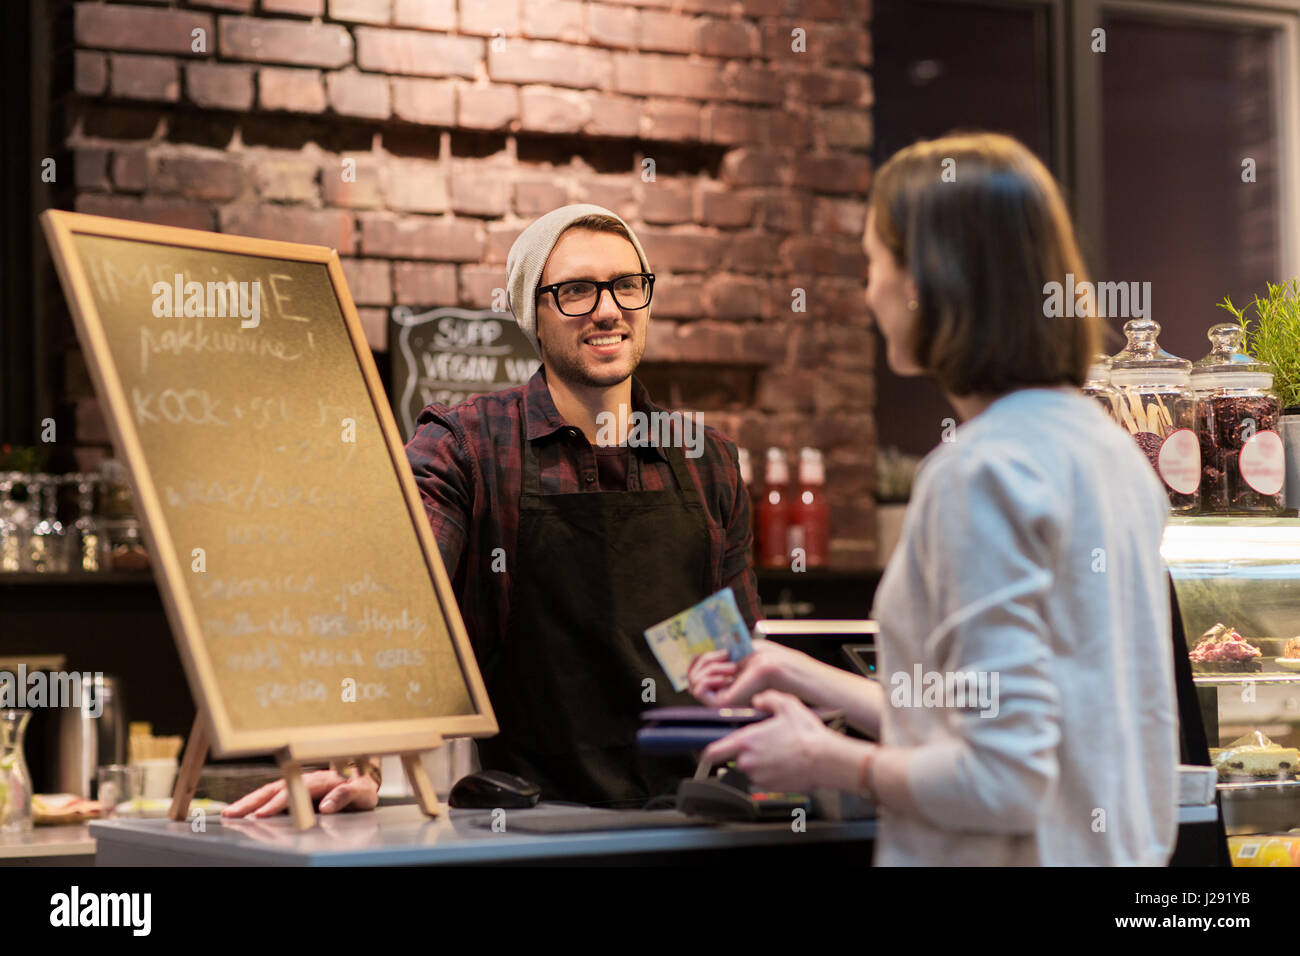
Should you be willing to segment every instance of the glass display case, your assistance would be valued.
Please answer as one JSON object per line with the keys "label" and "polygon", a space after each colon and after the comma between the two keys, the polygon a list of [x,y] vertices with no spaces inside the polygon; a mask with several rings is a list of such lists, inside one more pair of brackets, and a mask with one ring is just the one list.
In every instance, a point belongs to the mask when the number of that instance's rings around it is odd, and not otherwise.
{"label": "glass display case", "polygon": [[1170,517],[1161,549],[1173,579],[1212,762],[1218,767],[1220,801],[1229,838],[1246,834],[1286,834],[1295,827],[1300,837],[1300,517]]}

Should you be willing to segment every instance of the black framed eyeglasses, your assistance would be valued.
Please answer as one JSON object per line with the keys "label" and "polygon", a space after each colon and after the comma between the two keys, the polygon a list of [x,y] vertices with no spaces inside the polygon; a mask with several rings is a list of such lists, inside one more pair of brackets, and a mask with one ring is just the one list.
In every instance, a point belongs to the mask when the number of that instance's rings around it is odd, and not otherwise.
{"label": "black framed eyeglasses", "polygon": [[549,293],[553,296],[557,309],[566,316],[581,316],[589,314],[597,308],[602,291],[608,288],[616,305],[625,310],[634,310],[645,308],[651,301],[655,276],[651,273],[639,273],[619,276],[607,281],[575,280],[558,283],[537,288],[537,296]]}

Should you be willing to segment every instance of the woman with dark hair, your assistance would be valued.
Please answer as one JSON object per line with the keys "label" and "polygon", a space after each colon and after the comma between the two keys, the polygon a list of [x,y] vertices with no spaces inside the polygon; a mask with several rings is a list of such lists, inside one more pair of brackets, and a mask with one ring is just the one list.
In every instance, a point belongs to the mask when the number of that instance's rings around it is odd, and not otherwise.
{"label": "woman with dark hair", "polygon": [[[863,244],[870,264],[866,301],[884,337],[889,365],[897,375],[928,375],[942,388],[963,421],[922,462],[900,542],[878,588],[872,615],[879,621],[878,682],[858,678],[766,640],[737,664],[704,654],[691,667],[691,690],[714,707],[752,702],[774,717],[729,735],[705,751],[714,763],[731,760],[763,788],[804,791],[821,786],[869,792],[881,812],[877,864],[1034,865],[1038,864],[1165,865],[1175,840],[1178,747],[1167,585],[1159,552],[1168,500],[1138,447],[1078,390],[1098,341],[1099,322],[1084,299],[1070,311],[1044,307],[1049,284],[1087,279],[1064,202],[1048,171],[1023,145],[1005,136],[972,133],[916,143],[893,156],[876,174]],[[852,724],[879,744],[833,734],[802,702],[843,710]]]}

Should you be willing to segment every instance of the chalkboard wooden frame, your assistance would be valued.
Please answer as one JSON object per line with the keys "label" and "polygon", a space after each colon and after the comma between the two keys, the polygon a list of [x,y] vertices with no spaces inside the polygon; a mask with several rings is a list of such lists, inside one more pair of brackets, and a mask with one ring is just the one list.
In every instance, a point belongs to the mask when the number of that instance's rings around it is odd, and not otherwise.
{"label": "chalkboard wooden frame", "polygon": [[[339,756],[401,753],[409,774],[415,752],[431,748],[450,736],[492,736],[499,730],[456,600],[425,514],[389,404],[347,286],[337,251],[323,247],[227,235],[51,210],[41,214],[42,224],[71,310],[93,382],[105,406],[107,423],[117,451],[126,461],[165,608],[199,712],[195,737],[194,757],[203,742],[221,757],[276,752],[284,765]],[[84,266],[73,243],[75,235],[88,235],[326,265],[336,299],[433,584],[473,707],[473,714],[276,729],[238,730],[231,725],[180,564],[118,371],[114,364]],[[295,819],[299,820],[303,791],[291,793]]]}

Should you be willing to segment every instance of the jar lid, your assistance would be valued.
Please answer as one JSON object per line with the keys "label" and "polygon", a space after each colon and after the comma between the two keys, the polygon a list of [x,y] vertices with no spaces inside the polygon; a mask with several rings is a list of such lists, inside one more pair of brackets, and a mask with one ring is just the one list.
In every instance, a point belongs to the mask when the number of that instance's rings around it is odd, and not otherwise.
{"label": "jar lid", "polygon": [[1092,362],[1088,368],[1084,384],[1085,388],[1091,387],[1096,388],[1106,386],[1110,380],[1110,371],[1111,357],[1103,353],[1099,353],[1093,356]]}
{"label": "jar lid", "polygon": [[1192,363],[1169,353],[1160,347],[1157,341],[1161,326],[1151,319],[1137,318],[1126,322],[1123,328],[1127,341],[1127,346],[1111,359],[1110,380],[1112,384],[1123,386],[1162,385],[1187,385]]}
{"label": "jar lid", "polygon": [[1192,371],[1193,386],[1199,390],[1223,387],[1269,389],[1273,382],[1273,368],[1266,363],[1256,360],[1243,350],[1244,331],[1241,325],[1229,322],[1217,324],[1209,329],[1207,336],[1212,344],[1212,349],[1208,354],[1193,364]]}

